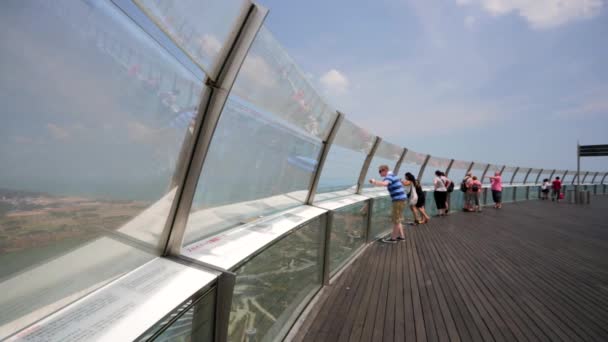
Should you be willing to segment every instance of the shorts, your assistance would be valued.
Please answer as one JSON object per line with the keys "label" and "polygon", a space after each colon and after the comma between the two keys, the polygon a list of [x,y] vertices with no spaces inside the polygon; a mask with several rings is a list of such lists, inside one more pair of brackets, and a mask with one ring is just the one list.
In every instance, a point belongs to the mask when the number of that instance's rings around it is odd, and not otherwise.
{"label": "shorts", "polygon": [[501,203],[502,195],[502,191],[494,190],[492,190],[492,196],[494,203]]}
{"label": "shorts", "polygon": [[392,204],[392,223],[395,224],[401,223],[403,220],[403,213],[405,206],[406,201],[405,200],[401,200],[399,201],[393,201]]}
{"label": "shorts", "polygon": [[541,191],[544,193],[549,193],[549,189],[542,189]]}

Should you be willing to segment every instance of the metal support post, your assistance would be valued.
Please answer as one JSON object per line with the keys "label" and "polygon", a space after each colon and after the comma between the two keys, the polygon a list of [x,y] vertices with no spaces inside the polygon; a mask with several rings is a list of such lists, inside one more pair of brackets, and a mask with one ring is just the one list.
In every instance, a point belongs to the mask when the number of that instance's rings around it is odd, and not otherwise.
{"label": "metal support post", "polygon": [[470,173],[474,165],[474,161],[473,163],[472,161],[466,171],[465,175],[469,173],[469,171]]}
{"label": "metal support post", "polygon": [[420,183],[421,183],[422,176],[424,173],[426,166],[428,162],[431,157],[431,156],[429,153],[425,158],[425,159],[419,171],[418,177],[417,178]]}
{"label": "metal support post", "polygon": [[550,182],[553,176],[556,172],[558,170],[554,169],[551,173],[549,177]]}
{"label": "metal support post", "polygon": [[404,148],[402,153],[394,168],[394,171],[395,175],[398,175],[399,170],[404,159],[407,153],[408,149],[406,148]]}
{"label": "metal support post", "polygon": [[[576,148],[577,156],[577,172],[575,177],[577,178],[577,184],[579,187],[581,183],[580,180],[580,145],[578,141],[577,142],[577,150]],[[576,189],[576,192],[578,192],[578,186]],[[574,183],[574,178],[572,183],[573,185]],[[578,196],[577,197],[578,199]]]}
{"label": "metal support post", "polygon": [[584,175],[581,183],[584,184],[586,179],[590,172],[588,170]]}
{"label": "metal support post", "polygon": [[267,10],[251,3],[243,9],[241,25],[235,28],[226,58],[220,65],[217,79],[207,79],[198,109],[196,127],[194,131],[195,138],[190,158],[186,158],[187,165],[184,169],[183,181],[177,192],[169,219],[162,235],[166,242],[162,255],[180,255],[181,247],[191,206],[200,174],[204,166],[205,160],[211,144],[212,138],[231,89],[238,72],[267,14]]}
{"label": "metal support post", "polygon": [[336,135],[342,122],[344,118],[344,114],[338,111],[336,117],[327,137],[323,143],[320,153],[319,159],[318,163],[317,168],[314,174],[305,203],[310,205],[314,202],[314,198],[317,190],[319,180],[322,173],[325,162]]}
{"label": "metal support post", "polygon": [[596,177],[601,173],[599,172],[595,172],[595,173],[591,181],[592,184],[595,184],[595,181]]}
{"label": "metal support post", "polygon": [[491,165],[489,163],[484,170],[482,174],[480,182],[483,184],[485,177],[486,176],[489,169]]}
{"label": "metal support post", "polygon": [[334,211],[328,211],[327,214],[327,223],[325,233],[325,244],[323,262],[323,276],[322,280],[324,285],[329,285],[330,275],[330,259],[331,255],[330,251],[331,247],[331,232],[333,228],[334,216]]}
{"label": "metal support post", "polygon": [[449,175],[449,173],[451,169],[454,162],[454,159],[451,159],[446,169],[446,172],[445,173],[447,178]]}
{"label": "metal support post", "polygon": [[540,170],[537,176],[536,177],[534,184],[538,184],[539,183],[539,179],[541,175],[544,170],[545,169],[540,169]]}
{"label": "metal support post", "polygon": [[383,139],[377,136],[372,147],[365,160],[361,170],[359,178],[357,184],[356,193],[359,194],[361,193],[365,179],[364,179],[366,175],[372,160],[376,151],[382,140]]}
{"label": "metal support post", "polygon": [[216,296],[215,319],[215,334],[214,342],[223,342],[228,341],[228,336],[229,320],[234,289],[236,279],[236,275],[231,272],[224,272],[218,277],[218,282]]}
{"label": "metal support post", "polygon": [[518,172],[520,168],[519,166],[517,167],[516,167],[515,171],[514,171],[509,184],[511,184],[512,185],[514,181],[515,177]]}
{"label": "metal support post", "polygon": [[565,171],[561,178],[562,182],[563,182],[565,178],[569,171],[567,170],[565,170]]}
{"label": "metal support post", "polygon": [[375,202],[375,198],[370,198],[368,201],[368,215],[367,219],[366,240],[367,243],[371,242],[373,239],[372,235],[371,237],[372,218],[373,210]]}
{"label": "metal support post", "polygon": [[523,183],[525,185],[529,176],[531,171],[532,171],[532,168],[528,169],[528,170],[524,178]]}

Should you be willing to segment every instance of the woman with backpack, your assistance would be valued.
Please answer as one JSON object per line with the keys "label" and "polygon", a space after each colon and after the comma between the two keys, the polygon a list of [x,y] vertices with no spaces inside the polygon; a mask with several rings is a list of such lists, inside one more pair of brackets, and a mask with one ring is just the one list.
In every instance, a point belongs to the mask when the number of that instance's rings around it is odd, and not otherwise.
{"label": "woman with backpack", "polygon": [[450,182],[442,171],[436,170],[435,173],[435,177],[433,181],[434,187],[434,198],[438,212],[438,216],[443,216],[447,215],[447,203],[448,187]]}
{"label": "woman with backpack", "polygon": [[480,196],[482,188],[482,183],[478,180],[477,176],[472,176],[471,180],[469,183],[469,187],[471,191],[472,195],[472,201],[474,205],[471,210],[472,211],[481,212],[480,200]]}
{"label": "woman with backpack", "polygon": [[411,209],[415,219],[415,223],[419,224],[423,224],[428,222],[430,218],[426,212],[424,207],[426,199],[426,196],[419,183],[414,176],[414,175],[409,172],[405,173],[405,180],[403,183],[407,190],[409,188],[409,205]]}

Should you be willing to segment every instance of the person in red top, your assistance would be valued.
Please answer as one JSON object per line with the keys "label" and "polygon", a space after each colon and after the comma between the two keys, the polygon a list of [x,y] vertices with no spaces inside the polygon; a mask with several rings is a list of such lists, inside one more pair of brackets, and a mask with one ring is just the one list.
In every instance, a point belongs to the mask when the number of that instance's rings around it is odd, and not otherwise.
{"label": "person in red top", "polygon": [[560,180],[560,177],[556,177],[554,181],[552,183],[552,201],[557,201],[559,203],[562,184]]}

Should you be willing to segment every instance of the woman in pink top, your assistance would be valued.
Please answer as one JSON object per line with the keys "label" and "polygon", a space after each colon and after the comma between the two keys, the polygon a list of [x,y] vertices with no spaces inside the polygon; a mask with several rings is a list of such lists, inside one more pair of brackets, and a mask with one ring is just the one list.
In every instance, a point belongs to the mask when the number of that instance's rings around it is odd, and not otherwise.
{"label": "woman in pink top", "polygon": [[501,199],[502,195],[502,181],[500,172],[496,171],[494,175],[489,177],[491,182],[491,188],[493,200],[495,204],[494,207],[496,208],[500,208],[502,207],[502,203]]}

